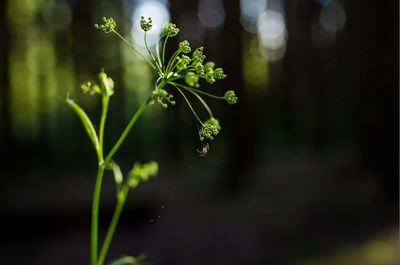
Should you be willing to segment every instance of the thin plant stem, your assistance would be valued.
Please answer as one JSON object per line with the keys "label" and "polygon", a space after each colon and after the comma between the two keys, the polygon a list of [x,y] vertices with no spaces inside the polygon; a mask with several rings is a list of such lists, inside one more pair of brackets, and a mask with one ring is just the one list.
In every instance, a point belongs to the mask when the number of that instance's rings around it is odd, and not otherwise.
{"label": "thin plant stem", "polygon": [[97,253],[98,237],[98,221],[99,205],[101,188],[104,170],[105,169],[104,164],[100,164],[98,168],[98,169],[93,197],[92,211],[91,238],[91,265],[96,265],[97,261]]}
{"label": "thin plant stem", "polygon": [[175,61],[176,57],[180,54],[181,50],[179,48],[172,56],[168,63],[168,64],[166,68],[166,75],[168,75],[170,71],[169,68],[173,66],[173,64]]}
{"label": "thin plant stem", "polygon": [[166,36],[164,40],[163,48],[162,53],[162,60],[163,70],[165,73],[165,54],[166,44],[169,37],[170,36]]}
{"label": "thin plant stem", "polygon": [[150,56],[153,60],[155,64],[160,75],[162,74],[162,71],[156,60],[150,50],[147,43],[147,31],[145,31],[144,38],[144,40],[145,46]]}
{"label": "thin plant stem", "polygon": [[202,104],[209,114],[210,118],[213,118],[213,115],[211,110],[205,101],[195,92],[191,90],[186,89],[188,90],[186,91],[188,91],[198,98],[198,99]]}
{"label": "thin plant stem", "polygon": [[[109,102],[109,96],[107,95],[103,95],[102,100],[102,112],[100,121],[99,132],[99,142],[100,146],[101,156],[103,156],[102,151],[103,153],[103,149],[104,131],[105,123],[107,115],[107,113]],[[101,162],[103,161],[98,161]]]}
{"label": "thin plant stem", "polygon": [[144,102],[137,111],[131,119],[127,126],[122,133],[120,137],[117,141],[116,143],[106,157],[104,161],[104,164],[106,164],[111,160],[113,156],[119,148],[127,136],[136,121],[148,105],[150,101],[150,98]]}
{"label": "thin plant stem", "polygon": [[216,99],[226,99],[222,96],[216,96],[195,88],[188,86],[173,82],[167,82],[170,84],[175,86],[176,85],[187,90],[191,90],[198,93],[203,94],[209,97]]}
{"label": "thin plant stem", "polygon": [[116,31],[114,30],[112,31],[123,41],[138,54],[148,62],[153,69],[157,71],[157,69],[154,65],[153,63],[152,63],[141,53],[128,41]]}
{"label": "thin plant stem", "polygon": [[[148,98],[139,108],[132,118],[113,147],[106,157],[103,164],[107,164],[111,160],[113,156],[117,151],[127,136],[136,121],[145,109],[149,104],[150,100],[150,98]],[[158,87],[160,89],[166,84],[162,81]]]}
{"label": "thin plant stem", "polygon": [[[146,108],[150,101],[150,97],[141,105],[132,118],[113,147],[104,160],[104,162],[99,165],[99,171],[101,168],[101,174],[98,174],[96,181],[95,193],[93,201],[92,224],[92,261],[91,265],[102,265],[103,262],[108,250],[109,245],[113,236],[121,212],[124,204],[125,198],[119,200],[113,217],[109,228],[107,232],[106,236],[98,261],[96,260],[97,254],[98,214],[100,193],[102,177],[104,172],[104,168],[112,158],[119,148],[125,139],[135,123],[140,116]],[[162,81],[158,87],[161,88],[166,84]],[[124,196],[126,197],[127,193],[123,192]]]}
{"label": "thin plant stem", "polygon": [[125,184],[120,191],[122,196],[118,196],[118,201],[110,224],[105,238],[100,253],[97,263],[97,265],[103,265],[104,261],[110,245],[112,239],[117,225],[128,194],[129,188],[128,184]]}
{"label": "thin plant stem", "polygon": [[184,94],[179,87],[174,84],[172,85],[180,92],[182,96],[185,100],[189,107],[193,113],[194,115],[202,126],[204,126],[203,122],[200,119],[196,113],[188,100]]}
{"label": "thin plant stem", "polygon": [[162,35],[161,37],[158,41],[156,45],[156,53],[157,57],[160,67],[162,67],[162,63],[159,50],[159,43],[162,39]]}

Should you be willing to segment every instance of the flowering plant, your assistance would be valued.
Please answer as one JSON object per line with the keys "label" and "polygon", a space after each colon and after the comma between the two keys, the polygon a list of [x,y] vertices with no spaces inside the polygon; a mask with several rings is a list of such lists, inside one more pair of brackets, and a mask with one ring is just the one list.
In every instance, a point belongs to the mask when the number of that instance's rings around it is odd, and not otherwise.
{"label": "flowering plant", "polygon": [[[189,54],[192,50],[188,41],[180,42],[178,48],[167,62],[165,58],[165,50],[168,39],[177,35],[179,30],[174,23],[167,23],[159,40],[156,47],[156,57],[150,50],[147,44],[147,32],[152,29],[153,22],[150,17],[146,20],[142,16],[140,25],[144,32],[144,42],[149,58],[138,51],[132,44],[116,31],[116,24],[112,18],[103,18],[104,24],[94,26],[106,33],[114,33],[149,64],[155,71],[158,76],[153,90],[146,101],[140,106],[129,122],[117,141],[106,155],[103,148],[104,132],[110,97],[114,94],[114,81],[102,70],[99,75],[99,85],[91,80],[81,85],[81,91],[90,95],[100,95],[102,100],[102,109],[98,131],[96,131],[91,121],[86,113],[78,104],[67,96],[66,102],[76,113],[80,119],[92,143],[98,157],[98,169],[93,198],[91,234],[91,265],[103,265],[110,244],[129,191],[143,181],[147,181],[150,177],[156,175],[158,171],[158,164],[153,161],[145,164],[135,163],[125,180],[119,166],[112,158],[126,138],[139,117],[148,106],[158,103],[164,108],[175,104],[172,94],[168,90],[169,86],[176,89],[185,101],[202,127],[199,131],[199,137],[201,141],[211,141],[219,132],[221,128],[218,121],[213,115],[211,110],[200,95],[204,95],[212,98],[225,100],[229,104],[234,104],[237,100],[234,91],[229,90],[222,96],[213,95],[200,89],[199,80],[203,79],[212,84],[217,80],[226,78],[222,68],[214,68],[215,64],[211,61],[204,63],[203,47],[196,48],[190,57]],[[98,253],[98,219],[100,195],[103,176],[105,170],[112,170],[117,187],[117,204],[110,224],[100,251]],[[209,117],[204,121],[198,116],[184,92],[189,92],[197,98],[208,112]],[[137,257],[123,257],[113,262],[112,265],[135,264],[143,264],[143,256]],[[160,54],[159,47],[159,42],[163,42],[163,48]],[[208,151],[208,142],[206,145]]]}

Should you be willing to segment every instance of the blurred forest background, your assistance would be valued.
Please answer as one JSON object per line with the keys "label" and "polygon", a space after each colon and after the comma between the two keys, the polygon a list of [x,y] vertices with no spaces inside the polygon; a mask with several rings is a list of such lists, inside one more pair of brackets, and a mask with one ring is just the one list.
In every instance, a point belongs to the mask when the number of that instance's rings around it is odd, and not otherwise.
{"label": "blurred forest background", "polygon": [[[121,33],[140,47],[143,34],[137,29],[140,15],[154,17],[154,35],[167,20],[174,21],[182,32],[168,43],[168,54],[172,53],[179,41],[187,39],[193,47],[204,46],[207,58],[223,68],[229,77],[213,86],[217,95],[232,88],[240,98],[236,106],[208,100],[222,126],[221,134],[212,142],[207,157],[199,158],[196,149],[201,148],[196,121],[182,101],[164,111],[160,106],[151,107],[141,118],[116,158],[127,173],[135,161],[158,160],[160,167],[159,175],[130,193],[110,250],[108,262],[123,254],[134,255],[146,252],[152,265],[243,265],[285,264],[306,265],[320,264],[337,265],[390,265],[398,263],[398,169],[399,1],[279,0],[114,0],[6,0],[0,2],[0,152],[1,156],[0,215],[0,264],[65,265],[89,263],[90,210],[96,166],[95,154],[77,117],[61,100],[68,92],[86,109],[94,121],[99,114],[99,99],[79,94],[79,85],[86,80],[95,80],[102,66],[116,83],[116,92],[112,99],[105,140],[108,147],[114,142],[133,113],[151,91],[155,76],[145,63],[113,35],[106,35],[93,27],[104,16],[114,18]],[[100,216],[100,230],[104,233],[115,205],[115,188],[111,175],[105,175]]]}

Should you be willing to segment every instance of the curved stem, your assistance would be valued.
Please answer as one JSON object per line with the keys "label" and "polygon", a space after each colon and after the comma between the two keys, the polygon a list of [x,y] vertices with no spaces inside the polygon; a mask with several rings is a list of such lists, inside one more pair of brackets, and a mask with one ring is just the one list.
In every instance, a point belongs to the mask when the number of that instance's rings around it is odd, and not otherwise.
{"label": "curved stem", "polygon": [[103,265],[103,263],[105,259],[107,253],[112,239],[123,208],[126,200],[127,195],[129,190],[129,187],[126,183],[121,190],[121,196],[118,196],[118,201],[110,224],[102,247],[100,253],[97,263],[97,265]]}
{"label": "curved stem", "polygon": [[202,126],[204,126],[203,122],[200,119],[196,113],[188,100],[184,94],[179,87],[173,84],[172,84],[181,94],[185,100],[189,107],[193,113],[194,115]]}
{"label": "curved stem", "polygon": [[131,48],[143,58],[148,62],[153,69],[157,71],[157,69],[154,65],[153,63],[152,63],[141,53],[128,41],[116,31],[114,29],[113,32],[114,33],[123,41]]}
{"label": "curved stem", "polygon": [[97,261],[97,256],[98,234],[98,218],[99,206],[101,187],[104,170],[104,164],[100,164],[102,165],[99,165],[96,179],[95,188],[93,196],[92,212],[91,237],[91,265],[96,265]]}
{"label": "curved stem", "polygon": [[188,91],[198,98],[198,99],[202,104],[205,108],[209,114],[210,118],[213,118],[213,115],[211,110],[207,104],[196,92],[192,91],[193,90],[185,89]]}

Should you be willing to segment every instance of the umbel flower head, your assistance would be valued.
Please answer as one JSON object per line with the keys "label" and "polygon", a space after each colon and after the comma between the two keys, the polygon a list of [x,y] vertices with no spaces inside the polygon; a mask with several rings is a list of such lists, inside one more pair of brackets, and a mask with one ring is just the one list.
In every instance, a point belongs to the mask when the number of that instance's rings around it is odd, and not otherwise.
{"label": "umbel flower head", "polygon": [[[144,40],[149,57],[141,53],[115,30],[116,26],[114,20],[103,18],[104,25],[96,25],[97,28],[107,33],[112,31],[125,42],[137,53],[144,58],[147,62],[157,73],[159,77],[151,94],[148,102],[151,104],[160,103],[164,109],[169,105],[174,105],[173,95],[169,92],[171,88],[176,90],[182,97],[200,124],[199,137],[201,141],[211,141],[219,132],[221,128],[218,120],[214,117],[212,112],[202,96],[223,100],[230,104],[235,104],[238,99],[233,90],[226,91],[225,96],[216,96],[200,88],[200,85],[203,79],[210,84],[214,84],[217,80],[221,80],[227,78],[222,68],[216,68],[216,64],[211,61],[205,62],[206,58],[203,47],[196,48],[193,52],[189,42],[186,40],[180,42],[178,48],[168,60],[165,57],[165,51],[168,38],[176,36],[179,32],[179,28],[174,24],[170,22],[165,24],[161,37],[156,46],[156,57],[147,46],[146,37],[144,33]],[[208,113],[209,117],[203,122],[191,104],[187,94],[191,94],[201,103]],[[140,26],[145,33],[151,29],[153,25],[153,21],[149,17],[146,21],[144,17],[141,17]],[[97,93],[98,89],[91,84],[87,84],[81,89],[90,93]],[[162,44],[162,52],[159,51],[160,41]]]}
{"label": "umbel flower head", "polygon": [[99,29],[105,32],[106,33],[112,32],[115,29],[116,25],[116,24],[112,18],[106,19],[108,18],[103,17],[102,19],[105,23],[101,25],[95,24],[94,26]]}
{"label": "umbel flower head", "polygon": [[169,37],[173,37],[177,35],[179,33],[179,29],[177,28],[175,24],[168,22],[164,27],[164,35]]}
{"label": "umbel flower head", "polygon": [[144,18],[144,16],[142,16],[140,21],[140,25],[143,30],[145,31],[149,31],[152,27],[153,23],[151,17],[148,18],[148,20],[147,22]]}

